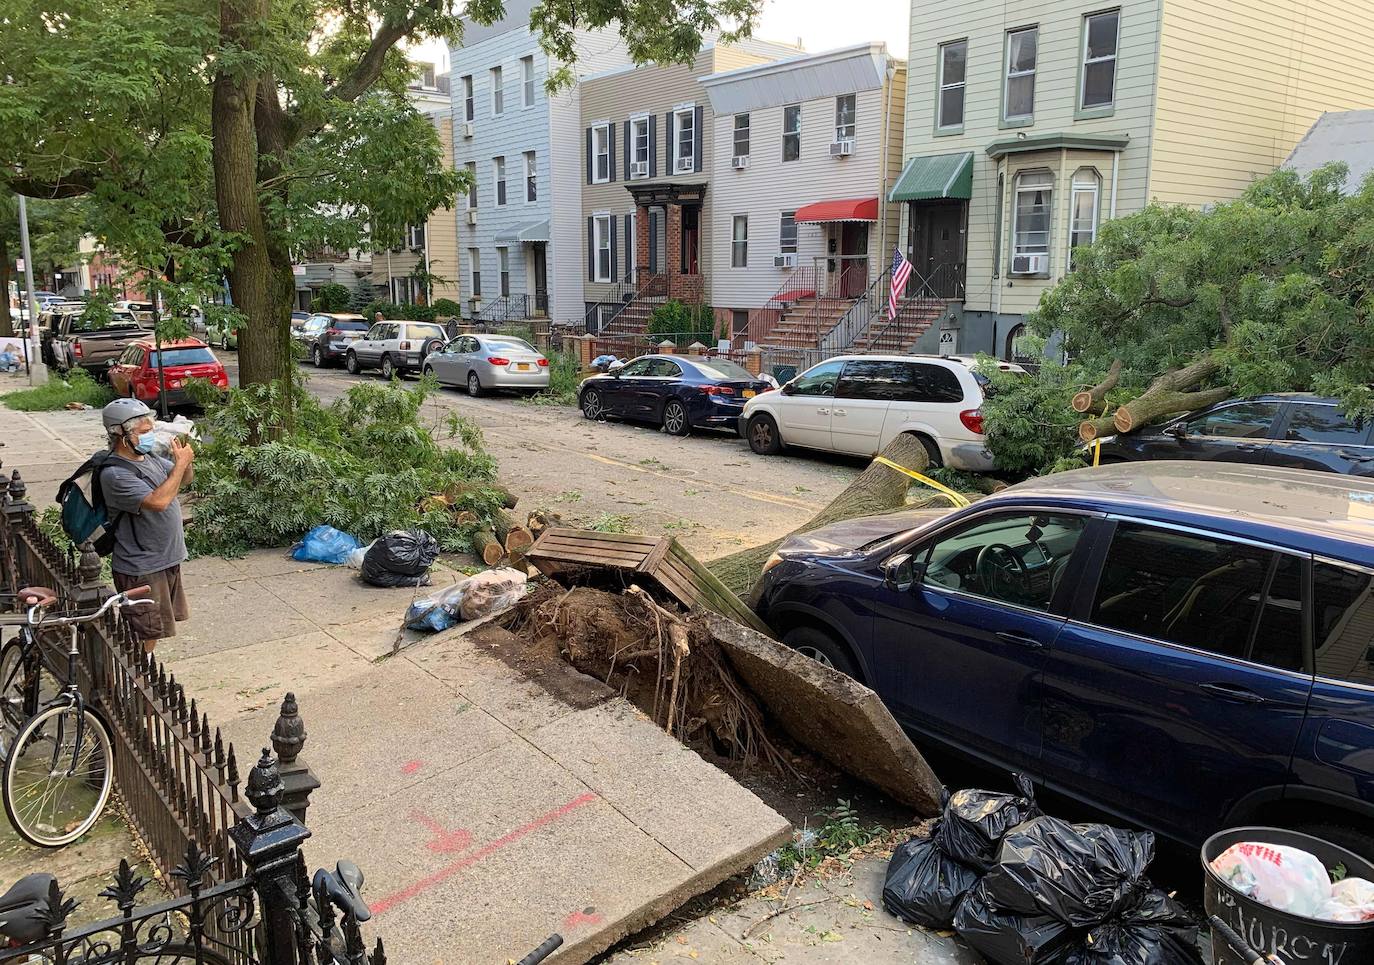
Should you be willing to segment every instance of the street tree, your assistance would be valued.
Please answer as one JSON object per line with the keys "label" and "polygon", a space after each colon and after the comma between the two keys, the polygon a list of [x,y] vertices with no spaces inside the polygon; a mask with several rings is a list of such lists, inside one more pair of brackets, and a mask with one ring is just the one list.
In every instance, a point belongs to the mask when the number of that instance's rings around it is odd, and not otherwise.
{"label": "street tree", "polygon": [[[87,204],[75,201],[35,201],[28,203],[27,208],[35,285],[40,287],[58,269],[77,263],[79,242],[86,230]],[[0,307],[0,337],[14,336],[16,329],[10,312],[9,291],[14,277],[12,271],[20,251],[20,230],[17,198],[13,194],[0,192],[0,291],[3,295],[3,303]]]}
{"label": "street tree", "polygon": [[[239,333],[240,377],[244,384],[283,382],[292,370],[288,320],[293,297],[292,254],[327,246],[337,249],[396,247],[407,223],[419,223],[466,188],[467,174],[445,169],[435,129],[410,106],[404,90],[412,72],[401,47],[431,38],[462,39],[458,0],[110,0],[9,0],[0,22],[0,54],[9,82],[0,86],[0,183],[34,198],[90,197],[98,210],[97,235],[123,258],[171,272],[184,288],[213,289],[223,271],[244,321]],[[577,29],[616,29],[636,61],[686,62],[700,49],[703,32],[727,26],[725,38],[748,34],[763,0],[596,0],[540,0],[530,14],[530,25],[559,64],[550,84],[568,84],[575,66]],[[504,0],[470,0],[461,12],[474,23],[490,24],[504,16]]]}

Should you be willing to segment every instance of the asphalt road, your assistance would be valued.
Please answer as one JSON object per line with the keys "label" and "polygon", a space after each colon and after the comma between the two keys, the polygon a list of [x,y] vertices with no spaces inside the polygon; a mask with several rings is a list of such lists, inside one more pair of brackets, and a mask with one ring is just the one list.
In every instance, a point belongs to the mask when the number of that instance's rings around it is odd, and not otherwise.
{"label": "asphalt road", "polygon": [[[734,434],[701,431],[685,438],[670,436],[655,428],[612,422],[590,422],[574,407],[533,406],[511,395],[472,399],[458,389],[444,389],[425,409],[433,426],[452,412],[459,412],[481,426],[488,449],[497,460],[503,482],[522,497],[519,510],[548,509],[570,523],[599,522],[631,532],[674,535],[689,549],[706,559],[781,536],[815,513],[847,485],[861,467],[857,462],[837,457],[792,453],[771,457],[757,456]],[[340,369],[315,370],[306,365],[309,391],[325,402],[339,398],[359,379],[376,379],[376,375],[351,376]],[[237,364],[232,351],[220,354],[233,384],[237,384]]]}

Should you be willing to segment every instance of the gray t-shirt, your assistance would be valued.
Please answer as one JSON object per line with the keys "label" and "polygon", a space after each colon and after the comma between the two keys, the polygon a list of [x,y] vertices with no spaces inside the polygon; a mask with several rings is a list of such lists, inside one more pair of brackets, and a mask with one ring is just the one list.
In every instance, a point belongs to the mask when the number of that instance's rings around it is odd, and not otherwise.
{"label": "gray t-shirt", "polygon": [[113,571],[129,576],[148,575],[178,565],[187,558],[180,501],[175,499],[161,512],[141,510],[142,502],[168,478],[173,468],[171,460],[149,454],[140,461],[133,461],[113,453],[101,472],[101,486],[106,505],[111,514],[123,513],[116,526],[112,565]]}

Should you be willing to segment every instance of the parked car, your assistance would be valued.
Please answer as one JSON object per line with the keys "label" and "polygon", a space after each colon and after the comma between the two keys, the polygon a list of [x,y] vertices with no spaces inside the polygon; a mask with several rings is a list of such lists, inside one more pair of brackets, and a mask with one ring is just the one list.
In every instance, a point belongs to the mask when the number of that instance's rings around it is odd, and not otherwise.
{"label": "parked car", "polygon": [[782,641],[870,684],[905,727],[929,742],[1002,768],[1027,771],[1040,783],[1126,821],[1193,845],[1221,827],[1268,823],[1308,831],[1374,859],[1374,510],[1374,481],[1282,468],[1163,462],[1077,470],[1022,483],[951,514],[896,514],[841,523],[786,541],[768,562],[751,600]]}
{"label": "parked car", "polygon": [[238,334],[235,322],[238,316],[226,313],[215,319],[206,321],[206,340],[209,344],[218,346],[222,351],[237,350],[238,344]]}
{"label": "parked car", "polygon": [[693,428],[738,428],[740,415],[749,401],[773,389],[770,384],[733,361],[703,356],[665,355],[645,355],[622,366],[612,366],[611,372],[586,379],[579,388],[579,405],[588,419],[611,417],[654,424],[675,435],[688,435]]}
{"label": "parked car", "polygon": [[[206,379],[222,390],[229,388],[227,372],[206,343],[198,339],[187,339],[163,344],[161,351],[168,405],[184,404],[189,401],[185,388],[186,380],[193,378]],[[143,338],[127,346],[123,354],[109,366],[109,381],[117,395],[138,398],[153,407],[160,402],[161,385],[158,368],[158,350],[154,339]]]}
{"label": "parked car", "polygon": [[312,317],[312,313],[304,311],[291,311],[291,320],[290,324],[293,331],[297,330],[302,327],[305,322]]}
{"label": "parked car", "polygon": [[349,347],[368,332],[370,325],[361,315],[345,313],[317,313],[309,316],[299,328],[292,331],[292,337],[301,348],[301,357],[310,359],[317,369],[333,364],[344,358]]}
{"label": "parked car", "polygon": [[946,466],[975,472],[993,469],[993,457],[985,444],[981,408],[987,379],[976,371],[974,359],[930,356],[838,356],[817,364],[784,384],[779,392],[758,396],[745,405],[738,428],[757,454],[775,454],[790,446],[865,456],[874,455],[901,433],[914,434],[926,448],[932,466]]}
{"label": "parked car", "polygon": [[65,373],[76,367],[82,368],[97,379],[106,377],[111,360],[117,359],[131,342],[148,336],[151,325],[126,310],[115,309],[107,323],[97,328],[80,314],[72,312],[58,313],[51,316],[51,339],[46,345],[52,364],[58,372]]}
{"label": "parked car", "polygon": [[384,320],[373,324],[367,332],[348,347],[345,353],[345,365],[350,374],[358,374],[366,368],[379,368],[383,378],[388,380],[409,371],[418,371],[429,352],[440,349],[447,342],[447,334],[443,325],[435,323]]}
{"label": "parked car", "polygon": [[426,375],[434,375],[441,385],[465,386],[470,396],[478,397],[493,389],[508,389],[534,393],[549,387],[549,360],[525,340],[512,336],[481,334],[458,336],[425,358],[422,371]]}
{"label": "parked car", "polygon": [[[1345,416],[1337,399],[1302,393],[1282,393],[1229,400],[1206,409],[1149,426],[1132,433],[1102,438],[1099,462],[1182,459],[1274,465],[1359,475],[1374,475],[1374,423]],[[1092,446],[1082,449],[1086,459],[1092,459]]]}

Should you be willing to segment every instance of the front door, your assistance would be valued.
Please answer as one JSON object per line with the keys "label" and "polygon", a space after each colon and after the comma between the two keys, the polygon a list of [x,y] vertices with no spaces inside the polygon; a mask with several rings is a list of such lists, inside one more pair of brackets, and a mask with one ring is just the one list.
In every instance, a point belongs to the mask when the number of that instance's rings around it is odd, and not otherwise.
{"label": "front door", "polygon": [[948,298],[958,297],[957,281],[964,258],[964,203],[938,203],[934,204],[914,204],[911,209],[912,261],[914,269],[927,282],[923,293]]}
{"label": "front door", "polygon": [[694,275],[699,274],[700,207],[695,205],[683,205],[681,211],[682,237],[681,270],[683,274]]}
{"label": "front door", "polygon": [[842,297],[860,297],[867,288],[868,264],[867,258],[868,248],[868,225],[860,222],[843,222],[841,228],[841,274],[839,292]]}
{"label": "front door", "polygon": [[547,317],[549,309],[548,302],[547,273],[547,249],[545,244],[537,243],[532,246],[531,256],[533,263],[534,295],[534,317]]}

